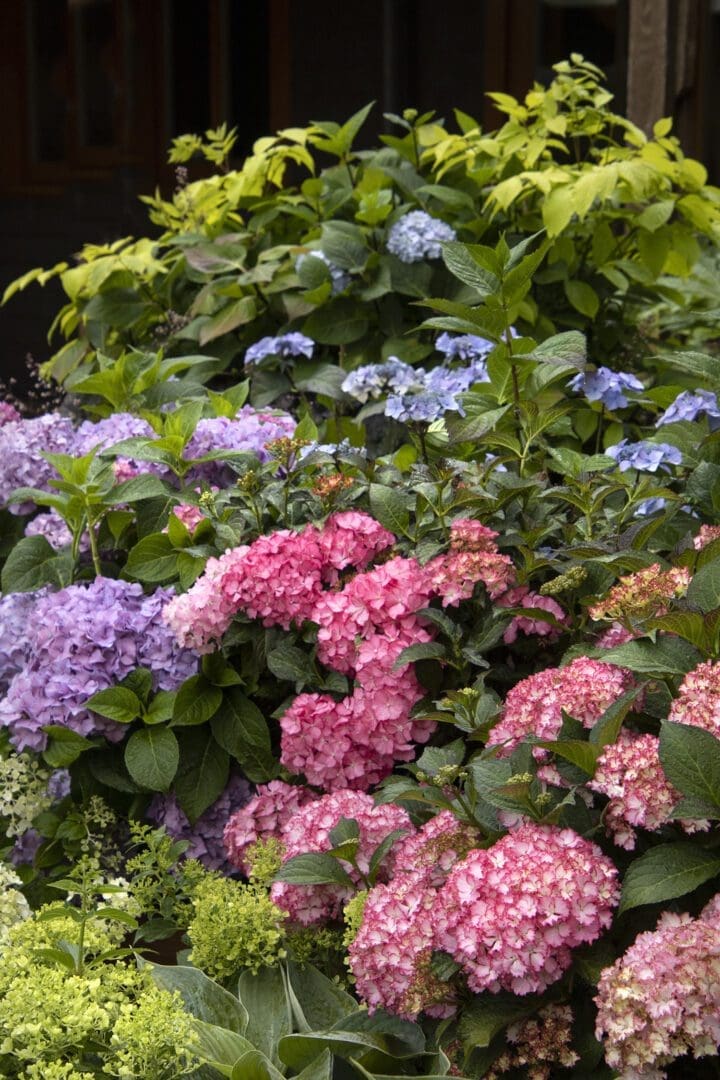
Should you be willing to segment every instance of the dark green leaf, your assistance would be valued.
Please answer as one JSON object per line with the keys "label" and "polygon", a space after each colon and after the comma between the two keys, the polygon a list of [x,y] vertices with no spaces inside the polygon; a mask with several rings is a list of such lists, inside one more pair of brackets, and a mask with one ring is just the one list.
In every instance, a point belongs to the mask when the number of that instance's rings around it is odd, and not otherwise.
{"label": "dark green leaf", "polygon": [[685,895],[720,873],[720,855],[705,851],[687,841],[660,845],[652,848],[632,863],[625,875],[619,914],[639,906],[658,903]]}
{"label": "dark green leaf", "polygon": [[177,553],[167,535],[158,532],[142,538],[129,552],[125,568],[127,574],[143,582],[163,582],[175,576],[176,572]]}
{"label": "dark green leaf", "polygon": [[403,649],[393,664],[393,670],[397,670],[413,662],[426,659],[438,659],[447,658],[447,650],[445,646],[440,643],[434,642],[427,642],[409,646]]}
{"label": "dark green leaf", "polygon": [[20,540],[11,551],[2,569],[1,581],[3,593],[22,592],[32,591],[48,584],[58,585],[62,583],[59,576],[59,570],[62,565],[55,550],[43,536],[30,536]]}
{"label": "dark green leaf", "polygon": [[191,824],[221,795],[227,783],[229,768],[229,756],[206,729],[184,730],[179,734],[180,760],[173,787],[179,803]]}
{"label": "dark green leaf", "polygon": [[173,711],[173,726],[193,726],[205,723],[216,713],[222,701],[223,695],[221,689],[213,685],[202,675],[195,675],[185,681],[176,694]]}
{"label": "dark green leaf", "polygon": [[390,531],[397,535],[406,535],[409,523],[409,500],[397,490],[380,484],[372,483],[369,488],[370,511],[373,517]]}
{"label": "dark green leaf", "polygon": [[274,880],[300,885],[323,884],[333,884],[352,887],[353,883],[351,878],[334,857],[326,853],[305,853],[291,858],[280,868]]}
{"label": "dark green leaf", "polygon": [[248,1013],[249,1020],[246,1034],[249,1040],[276,1065],[280,1065],[278,1054],[278,1044],[291,1030],[291,1017],[282,974],[279,968],[264,968],[255,974],[246,969],[240,977],[238,987],[238,996]]}
{"label": "dark green leaf", "polygon": [[238,690],[232,688],[225,693],[222,705],[211,721],[211,729],[216,740],[241,766],[246,776],[255,783],[265,782],[275,777],[277,766],[272,752],[270,732],[266,720],[256,705]]}
{"label": "dark green leaf", "polygon": [[130,689],[120,686],[115,686],[94,694],[87,702],[87,706],[91,711],[120,723],[130,723],[140,715],[143,709],[142,703],[136,694]]}
{"label": "dark green leaf", "polygon": [[186,1011],[196,1018],[242,1035],[246,1032],[248,1021],[247,1011],[238,999],[220,986],[197,968],[186,966],[164,966],[153,964],[148,964],[152,976],[157,985],[170,992],[178,991]]}
{"label": "dark green leaf", "polygon": [[172,731],[163,727],[149,727],[132,734],[125,749],[125,763],[132,779],[142,787],[151,791],[167,792],[175,776],[179,762],[179,748],[177,740]]}
{"label": "dark green leaf", "polygon": [[702,658],[698,651],[681,638],[661,637],[655,643],[644,639],[630,642],[602,652],[602,659],[637,673],[651,675],[662,675],[685,674],[697,666]]}
{"label": "dark green leaf", "polygon": [[697,608],[702,612],[706,613],[720,607],[720,559],[716,559],[702,566],[693,576],[687,591],[687,597],[688,603]]}
{"label": "dark green leaf", "polygon": [[675,810],[675,817],[720,818],[720,741],[711,733],[695,726],[662,721],[659,752],[663,770],[669,782],[684,796],[684,814],[681,807]]}

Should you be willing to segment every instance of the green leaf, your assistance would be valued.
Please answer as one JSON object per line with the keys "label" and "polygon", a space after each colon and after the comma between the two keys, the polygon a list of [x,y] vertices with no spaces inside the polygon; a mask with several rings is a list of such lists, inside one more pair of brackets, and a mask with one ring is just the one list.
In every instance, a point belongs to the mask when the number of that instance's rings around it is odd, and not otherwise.
{"label": "green leaf", "polygon": [[106,500],[112,505],[131,503],[148,498],[166,497],[172,490],[157,476],[153,474],[144,474],[132,478],[120,484],[114,486]]}
{"label": "green leaf", "polygon": [[177,553],[167,535],[160,533],[154,533],[142,539],[130,550],[125,568],[127,574],[143,582],[165,582],[176,575]]}
{"label": "green leaf", "polygon": [[565,282],[566,296],[573,307],[582,314],[591,319],[595,318],[599,309],[599,297],[593,288],[585,282],[576,280],[569,280]]}
{"label": "green leaf", "polygon": [[352,880],[336,858],[326,853],[317,853],[311,852],[298,855],[291,858],[284,863],[273,880],[300,885],[323,884],[334,884],[354,888]]}
{"label": "green leaf", "polygon": [[460,1019],[459,1035],[467,1051],[475,1047],[487,1047],[496,1034],[503,1030],[509,1025],[533,1013],[538,1008],[538,999],[534,996],[518,997],[503,992],[496,994],[480,994],[463,1008]]}
{"label": "green leaf", "polygon": [[688,373],[716,387],[720,379],[720,358],[701,353],[688,351],[686,352],[665,352],[659,358],[671,367]]}
{"label": "green leaf", "polygon": [[247,970],[241,974],[238,985],[238,996],[248,1013],[249,1019],[246,1035],[253,1045],[270,1059],[276,1066],[280,1065],[278,1054],[278,1044],[291,1030],[291,1017],[282,974],[279,968],[264,968],[255,974]]}
{"label": "green leaf", "polygon": [[223,695],[221,689],[213,685],[202,675],[194,675],[184,682],[176,694],[173,711],[173,727],[193,726],[205,723],[216,713],[221,704]]}
{"label": "green leaf", "polygon": [[365,241],[363,231],[357,226],[345,221],[338,220],[322,223],[321,250],[331,263],[341,268],[349,271],[362,272],[366,266],[370,252]]}
{"label": "green leaf", "polygon": [[267,665],[270,671],[278,678],[299,685],[303,685],[314,678],[314,670],[312,662],[306,652],[296,646],[283,642],[270,652],[267,657]]}
{"label": "green leaf", "polygon": [[198,337],[199,345],[203,346],[235,329],[252,321],[257,313],[257,303],[254,296],[247,295],[228,304],[201,325]]}
{"label": "green leaf", "polygon": [[143,709],[142,703],[135,693],[125,687],[115,686],[94,694],[86,703],[90,710],[120,723],[130,723],[142,713]]}
{"label": "green leaf", "polygon": [[143,718],[145,724],[155,724],[167,721],[172,718],[176,694],[168,691],[159,691],[150,703]]}
{"label": "green leaf", "polygon": [[268,1059],[264,1054],[257,1050],[247,1051],[235,1064],[231,1074],[231,1080],[284,1080],[283,1076]]}
{"label": "green leaf", "polygon": [[616,742],[624,719],[634,703],[644,690],[647,684],[643,683],[627,691],[610,705],[592,727],[589,736],[589,742],[599,749]]}
{"label": "green leaf", "polygon": [[687,602],[705,614],[720,607],[720,557],[702,566],[693,576],[687,591]]}
{"label": "green leaf", "polygon": [[625,875],[619,914],[642,905],[659,903],[685,895],[720,873],[720,856],[702,849],[688,842],[679,842],[657,845],[632,863]]}
{"label": "green leaf", "polygon": [[167,727],[149,727],[132,734],[125,749],[125,764],[132,779],[142,787],[151,791],[167,792],[175,776],[179,762],[179,747],[175,735]]}
{"label": "green leaf", "polygon": [[368,328],[368,321],[362,306],[349,298],[338,297],[315,310],[306,320],[303,326],[303,332],[314,340],[322,344],[339,345],[354,343],[365,335]]}
{"label": "green leaf", "polygon": [[451,241],[442,244],[442,257],[447,268],[454,276],[477,291],[482,298],[491,296],[499,290],[499,281],[495,274],[480,265],[477,258],[480,254],[479,246],[469,245],[458,242]]}
{"label": "green leaf", "polygon": [[568,331],[549,337],[535,347],[531,353],[526,355],[523,359],[530,359],[545,363],[560,363],[572,366],[584,371],[587,354],[587,344],[585,336],[578,331]]}
{"label": "green leaf", "polygon": [[720,818],[720,741],[711,733],[695,726],[662,721],[659,752],[663,770],[668,780],[685,798],[680,807],[675,808],[674,817]]}
{"label": "green leaf", "polygon": [[182,999],[185,1010],[198,1019],[244,1036],[248,1024],[248,1012],[237,998],[219,985],[198,969],[187,966],[165,966],[147,963],[155,983],[162,988],[171,992],[177,991]]}
{"label": "green leaf", "polygon": [[397,670],[409,664],[419,660],[428,659],[438,659],[447,658],[447,651],[445,646],[436,642],[428,642],[426,643],[420,643],[404,648],[398,656],[393,665],[393,670]]}
{"label": "green leaf", "polygon": [[288,977],[306,1019],[313,1029],[328,1029],[357,1008],[357,1003],[353,997],[311,964],[298,964],[288,962]]}
{"label": "green leaf", "polygon": [[562,739],[555,741],[540,741],[538,745],[551,751],[579,768],[590,777],[594,775],[598,756],[600,752],[600,748],[582,740],[576,739]]}
{"label": "green leaf", "polygon": [[640,674],[655,675],[664,675],[685,674],[697,666],[702,658],[699,652],[688,643],[680,638],[662,637],[655,643],[643,639],[627,643],[602,652],[602,659]]}
{"label": "green leaf", "polygon": [[196,1018],[193,1022],[193,1028],[199,1039],[198,1054],[201,1059],[213,1065],[224,1076],[231,1077],[233,1067],[242,1055],[255,1049],[251,1042],[239,1033]]}
{"label": "green leaf", "polygon": [[206,729],[189,729],[179,734],[180,760],[173,787],[180,806],[192,825],[203,812],[219,798],[226,786],[229,772],[229,756]]}
{"label": "green leaf", "polygon": [[225,693],[222,705],[211,721],[211,729],[216,740],[241,766],[244,773],[253,783],[264,783],[276,776],[277,766],[272,750],[270,733],[266,720],[256,705],[238,690],[232,688]]}
{"label": "green leaf", "polygon": [[58,570],[62,564],[55,550],[43,536],[31,536],[22,539],[15,545],[3,566],[1,580],[3,593],[34,591],[46,584],[61,585]]}
{"label": "green leaf", "polygon": [[332,1056],[329,1050],[325,1049],[315,1061],[311,1062],[297,1076],[296,1080],[331,1080],[333,1072],[333,1061]]}
{"label": "green leaf", "polygon": [[381,1040],[383,1053],[395,1058],[414,1058],[424,1053],[426,1042],[422,1028],[417,1024],[380,1009],[370,1015],[365,1009],[357,1009],[337,1023],[336,1028],[341,1029],[344,1035],[354,1032],[372,1036]]}
{"label": "green leaf", "polygon": [[370,512],[374,518],[390,531],[397,535],[407,535],[409,523],[409,500],[397,490],[377,483],[370,483],[369,490]]}
{"label": "green leaf", "polygon": [[300,1034],[290,1034],[281,1039],[279,1046],[279,1054],[282,1062],[296,1070],[303,1069],[312,1063],[326,1049],[336,1057],[350,1059],[356,1056],[362,1056],[369,1050],[383,1051],[383,1039],[372,1034],[338,1031],[333,1030],[328,1032],[315,1032]]}
{"label": "green leaf", "polygon": [[47,725],[43,729],[49,737],[48,745],[43,752],[43,759],[54,768],[65,768],[72,764],[85,751],[93,748],[93,742],[72,730],[58,725]]}

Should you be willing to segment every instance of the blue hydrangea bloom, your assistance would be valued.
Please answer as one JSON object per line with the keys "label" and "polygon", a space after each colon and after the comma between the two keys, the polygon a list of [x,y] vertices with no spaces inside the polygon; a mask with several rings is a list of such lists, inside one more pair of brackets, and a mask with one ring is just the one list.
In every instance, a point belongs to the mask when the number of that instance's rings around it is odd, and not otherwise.
{"label": "blue hydrangea bloom", "polygon": [[423,369],[416,369],[392,355],[385,363],[366,365],[357,368],[346,377],[342,384],[342,391],[364,403],[370,398],[377,398],[390,389],[397,394],[403,394],[413,390],[422,390],[426,373]]}
{"label": "blue hydrangea bloom", "polygon": [[649,516],[662,510],[667,506],[667,500],[663,497],[651,497],[639,503],[635,509],[636,516]]}
{"label": "blue hydrangea bloom", "polygon": [[424,391],[416,394],[394,395],[388,397],[385,407],[385,415],[401,422],[430,422],[440,419],[448,411],[455,411],[465,415],[460,404],[452,393]]}
{"label": "blue hydrangea bloom", "polygon": [[614,458],[620,471],[626,471],[632,468],[653,473],[660,468],[668,472],[667,465],[680,465],[682,461],[682,455],[679,449],[672,445],[664,443],[656,443],[646,440],[633,443],[626,439],[617,444],[606,449],[606,454]]}
{"label": "blue hydrangea bloom", "polygon": [[469,361],[486,358],[495,346],[494,342],[479,336],[470,334],[464,335],[452,335],[448,333],[443,333],[437,339],[435,346],[437,350],[445,355],[448,360],[459,359],[465,361]]}
{"label": "blue hydrangea bloom", "polygon": [[641,391],[645,388],[639,379],[630,373],[614,372],[606,367],[602,366],[593,372],[582,372],[571,379],[569,385],[574,391],[583,391],[588,401],[601,401],[604,406],[611,410],[627,406],[628,400],[623,391],[628,390]]}
{"label": "blue hydrangea bloom", "polygon": [[332,295],[336,295],[348,288],[351,282],[351,277],[347,272],[330,261],[326,255],[320,250],[311,250],[298,256],[295,262],[295,270],[299,270],[304,261],[308,258],[316,258],[321,260],[328,268],[330,274]]}
{"label": "blue hydrangea bloom", "polygon": [[357,455],[363,457],[367,457],[367,451],[365,447],[358,447],[354,446],[350,443],[349,439],[345,438],[338,444],[319,444],[315,442],[311,443],[300,448],[298,456],[301,461],[312,453],[319,452],[331,455],[346,453]]}
{"label": "blue hydrangea bloom", "polygon": [[308,358],[312,358],[315,344],[313,340],[299,332],[290,332],[283,335],[264,337],[249,347],[245,354],[245,363],[250,364],[255,364],[268,357],[275,356],[287,357],[304,355]]}
{"label": "blue hydrangea bloom", "polygon": [[720,407],[715,393],[697,389],[695,392],[683,391],[658,419],[656,423],[656,427],[679,421],[694,421],[700,414],[705,413],[709,419],[711,428],[715,429],[718,425],[713,423],[714,420],[720,420]]}
{"label": "blue hydrangea bloom", "polygon": [[394,224],[390,230],[387,241],[387,250],[403,262],[408,264],[422,261],[426,259],[439,259],[442,253],[441,244],[456,239],[456,232],[451,226],[421,210],[408,212]]}

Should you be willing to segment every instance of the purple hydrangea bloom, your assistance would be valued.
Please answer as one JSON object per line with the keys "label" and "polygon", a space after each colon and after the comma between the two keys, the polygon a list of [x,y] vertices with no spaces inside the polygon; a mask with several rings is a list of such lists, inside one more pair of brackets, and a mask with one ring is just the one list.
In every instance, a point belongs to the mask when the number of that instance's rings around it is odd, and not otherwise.
{"label": "purple hydrangea bloom", "polygon": [[153,439],[157,437],[152,427],[146,420],[129,413],[115,413],[109,417],[95,422],[87,420],[81,423],[76,432],[75,452],[79,457],[88,453],[94,448],[105,449],[123,440],[134,437],[140,437]]}
{"label": "purple hydrangea bloom", "polygon": [[190,842],[184,857],[197,859],[211,870],[232,870],[227,861],[223,836],[225,827],[230,816],[245,805],[250,799],[253,789],[244,777],[232,776],[220,797],[191,825],[186,815],[180,807],[174,794],[154,796],[146,814],[149,819],[164,827],[169,835],[175,839]]}
{"label": "purple hydrangea bloom", "polygon": [[68,769],[59,769],[53,772],[53,773],[48,781],[47,788],[48,795],[56,802],[60,801],[70,794],[71,786],[71,778]]}
{"label": "purple hydrangea bloom", "polygon": [[633,443],[626,439],[619,443],[606,449],[606,454],[614,458],[620,471],[626,471],[632,468],[642,471],[655,472],[660,468],[668,472],[667,465],[682,465],[682,455],[679,449],[672,445],[664,443],[656,443],[646,440]]}
{"label": "purple hydrangea bloom", "polygon": [[36,855],[44,839],[37,830],[33,828],[26,831],[16,839],[15,843],[8,856],[9,860],[13,865],[18,866],[25,864],[32,865]]}
{"label": "purple hydrangea bloom", "polygon": [[319,259],[327,266],[331,280],[332,295],[336,295],[346,289],[351,284],[351,278],[349,274],[329,260],[327,256],[320,250],[316,249],[300,254],[295,261],[295,270],[299,270],[304,261],[308,258],[315,258]]}
{"label": "purple hydrangea bloom", "polygon": [[424,391],[416,394],[394,395],[388,397],[385,407],[385,415],[404,423],[413,422],[420,422],[427,423],[440,419],[448,411],[455,411],[465,415],[460,405],[453,393]]}
{"label": "purple hydrangea bloom", "polygon": [[245,354],[245,362],[253,365],[270,356],[280,356],[284,357],[304,355],[308,358],[312,358],[315,344],[313,340],[299,332],[290,332],[283,335],[264,337],[249,347]]}
{"label": "purple hydrangea bloom", "polygon": [[408,212],[396,222],[389,231],[387,242],[387,250],[405,263],[413,263],[428,259],[439,259],[442,253],[441,243],[456,240],[456,232],[451,226],[421,210]]}
{"label": "purple hydrangea bloom", "polygon": [[593,372],[582,372],[571,379],[569,385],[571,389],[583,392],[589,401],[601,401],[604,406],[611,410],[627,406],[628,400],[623,391],[626,390],[641,391],[645,388],[639,379],[630,373],[614,372],[606,367],[602,366]]}
{"label": "purple hydrangea bloom", "polygon": [[[214,451],[227,450],[251,453],[257,456],[263,462],[269,460],[270,455],[266,448],[267,444],[279,438],[292,436],[296,426],[295,420],[288,413],[274,413],[257,411],[250,406],[244,406],[234,418],[218,417],[200,420],[183,453],[185,460],[198,458]],[[233,482],[234,474],[219,460],[198,464],[188,473],[187,481],[202,480],[222,485]]]}
{"label": "purple hydrangea bloom", "polygon": [[34,592],[10,593],[0,597],[0,692],[5,692],[14,675],[21,670],[27,659],[29,650],[29,643],[34,623],[34,609],[39,600],[46,596],[49,590],[44,588]]}
{"label": "purple hydrangea bloom", "polygon": [[720,420],[720,407],[715,393],[698,389],[694,392],[688,391],[681,392],[675,400],[657,420],[656,427],[679,421],[694,421],[700,414],[705,413],[710,421],[711,430],[719,426],[713,423],[714,420]]}
{"label": "purple hydrangea bloom", "polygon": [[[72,534],[64,520],[56,510],[52,510],[38,514],[27,523],[24,531],[26,536],[43,536],[54,549],[59,550],[72,544]],[[89,551],[89,539],[86,532],[81,536],[79,551],[84,552]]]}
{"label": "purple hydrangea bloom", "polygon": [[448,360],[459,359],[464,361],[481,360],[485,359],[495,346],[493,342],[480,336],[470,334],[458,336],[443,332],[438,338],[435,344],[436,349],[444,354]]}
{"label": "purple hydrangea bloom", "polygon": [[161,612],[173,593],[165,588],[145,597],[141,585],[99,577],[90,583],[77,583],[57,592],[45,594],[35,601],[24,666],[12,678],[5,698],[0,704],[0,725],[7,727],[16,749],[44,750],[47,740],[45,725],[60,725],[84,735],[102,734],[112,741],[120,741],[126,729],[123,725],[90,712],[85,705],[92,694],[115,685],[139,665],[153,672],[155,689],[175,690],[198,669],[198,657],[191,651],[179,648],[162,619]]}
{"label": "purple hydrangea bloom", "polygon": [[348,453],[363,457],[367,457],[367,451],[365,447],[359,447],[353,446],[347,438],[338,443],[334,444],[327,444],[311,443],[300,448],[297,458],[301,461],[312,453],[321,452],[326,454],[333,455],[344,453]]}
{"label": "purple hydrangea bloom", "polygon": [[485,361],[481,359],[477,359],[463,368],[447,368],[443,366],[436,367],[426,374],[424,380],[424,388],[428,391],[440,393],[444,392],[455,394],[467,391],[474,384],[480,382],[489,382],[489,377]]}
{"label": "purple hydrangea bloom", "polygon": [[[40,417],[9,422],[0,427],[0,505],[6,505],[11,492],[17,488],[29,486],[47,491],[51,490],[49,481],[57,475],[55,469],[42,457],[42,453],[73,453],[75,434],[71,420],[56,413],[50,413]],[[14,504],[9,508],[13,514],[25,514],[32,511],[34,504],[28,501],[21,504]]]}

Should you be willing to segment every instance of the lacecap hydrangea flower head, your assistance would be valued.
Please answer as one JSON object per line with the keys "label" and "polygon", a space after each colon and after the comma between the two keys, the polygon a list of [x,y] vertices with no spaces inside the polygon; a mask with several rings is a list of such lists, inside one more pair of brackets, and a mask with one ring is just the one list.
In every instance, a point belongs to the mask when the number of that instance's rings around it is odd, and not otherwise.
{"label": "lacecap hydrangea flower head", "polygon": [[670,465],[682,465],[682,453],[678,448],[670,444],[644,440],[633,443],[625,439],[618,444],[608,447],[605,452],[609,456],[614,458],[621,472],[633,469],[655,473],[660,469],[667,472]]}
{"label": "lacecap hydrangea flower head", "polygon": [[289,332],[281,335],[264,337],[252,345],[245,351],[245,364],[256,364],[269,357],[290,357],[305,356],[308,360],[312,358],[315,344],[313,340],[299,332]]}
{"label": "lacecap hydrangea flower head", "polygon": [[606,408],[613,410],[628,406],[628,400],[624,392],[628,390],[639,392],[644,389],[642,382],[635,376],[629,373],[615,372],[605,366],[601,366],[592,372],[582,372],[572,378],[569,383],[570,388],[576,391],[582,391],[588,401],[600,401]]}
{"label": "lacecap hydrangea flower head", "polygon": [[700,415],[705,414],[708,418],[711,430],[715,430],[720,420],[720,406],[714,392],[699,389],[694,391],[683,391],[656,421],[656,427],[680,421],[695,421]]}

